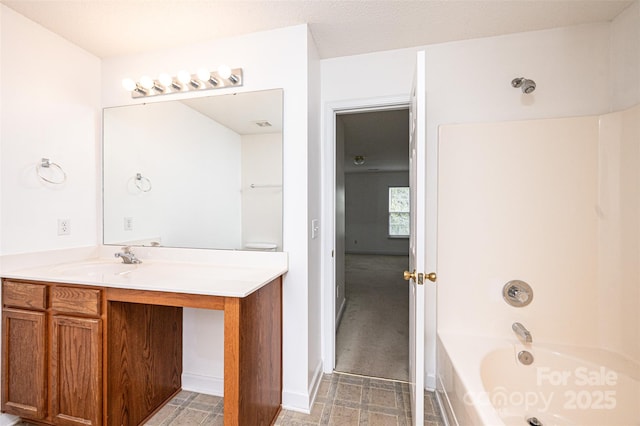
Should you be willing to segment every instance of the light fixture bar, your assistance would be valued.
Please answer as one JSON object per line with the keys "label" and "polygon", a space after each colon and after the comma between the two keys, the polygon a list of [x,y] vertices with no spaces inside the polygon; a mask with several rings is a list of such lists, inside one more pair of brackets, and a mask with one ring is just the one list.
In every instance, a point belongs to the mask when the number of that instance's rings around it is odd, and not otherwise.
{"label": "light fixture bar", "polygon": [[[187,74],[189,78],[184,83],[178,78],[187,76],[171,77],[165,75],[157,80],[152,80],[152,87],[146,90],[140,83],[129,80],[129,86],[123,82],[124,87],[131,92],[132,98],[137,98],[150,97],[175,93],[182,93],[216,89],[222,89],[232,87],[239,87],[243,85],[243,68],[227,69],[223,72],[213,71],[204,74],[202,70],[194,74]],[[170,83],[165,85],[168,81],[167,77],[170,78]],[[229,76],[225,75],[230,71]]]}
{"label": "light fixture bar", "polygon": [[[144,89],[139,83],[136,83],[136,86],[134,90],[132,91],[132,95],[134,97],[141,97],[149,95],[149,94],[148,90]],[[133,94],[135,94],[138,96],[134,96]]]}

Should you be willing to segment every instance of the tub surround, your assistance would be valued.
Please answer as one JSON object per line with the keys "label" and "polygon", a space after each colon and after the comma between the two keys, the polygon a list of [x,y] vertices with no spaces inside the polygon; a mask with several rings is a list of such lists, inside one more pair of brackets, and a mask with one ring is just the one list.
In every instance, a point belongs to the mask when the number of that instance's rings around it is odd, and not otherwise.
{"label": "tub surround", "polygon": [[[246,253],[154,248],[135,250],[143,264],[124,264],[112,255],[120,248],[103,246],[33,254],[5,256],[1,258],[4,296],[3,365],[12,365],[13,371],[3,367],[3,376],[17,373],[19,380],[3,380],[4,386],[14,387],[3,391],[3,410],[46,423],[54,423],[62,416],[72,424],[141,424],[166,403],[181,388],[182,352],[182,307],[224,310],[224,369],[225,425],[250,424],[268,424],[276,417],[281,405],[282,383],[282,276],[287,270],[286,253]],[[92,377],[100,376],[83,395],[91,395],[92,404],[88,401],[76,401],[60,383],[79,379],[84,387],[87,382],[76,376],[80,370]],[[18,330],[27,323],[39,325],[29,329],[34,335],[33,342],[41,342],[34,359],[20,355],[29,352]],[[96,356],[75,360],[78,341],[83,341]],[[20,393],[33,387],[32,380],[43,389],[35,401],[31,400],[33,392]],[[28,374],[34,361],[44,373],[44,379]],[[29,410],[24,411],[20,398],[27,398]]]}
{"label": "tub surround", "polygon": [[[438,350],[439,371],[447,367],[452,374],[448,382],[441,377],[439,385],[447,390],[451,417],[463,418],[460,424],[503,424],[501,419],[480,417],[467,403],[475,392],[484,392],[477,369],[469,364],[483,358],[482,348],[493,340],[516,341],[510,325],[519,321],[530,330],[533,337],[533,366],[540,365],[536,350],[539,341],[565,346],[560,357],[550,357],[543,351],[553,369],[568,350],[578,360],[572,370],[584,364],[585,359],[596,372],[600,366],[628,371],[621,383],[615,390],[620,408],[606,410],[612,416],[620,416],[617,424],[637,424],[640,420],[640,411],[630,421],[623,407],[625,398],[640,398],[640,373],[638,305],[639,299],[638,240],[638,178],[640,105],[604,115],[512,122],[459,124],[440,127],[438,270],[439,279],[438,304],[459,309],[438,309],[438,333],[447,351]],[[523,308],[510,307],[501,296],[504,284],[514,279],[527,280],[535,293],[534,302]],[[580,419],[560,409],[539,419],[549,425],[548,415],[566,416],[572,424],[602,424],[597,403],[591,419]],[[442,336],[458,333],[487,337],[486,343],[472,338],[478,346],[464,346],[459,342],[448,343]],[[608,390],[583,388],[566,390],[605,404]],[[506,396],[539,391],[536,387],[524,389],[504,384]],[[482,412],[496,410],[481,401],[474,401]],[[459,294],[473,294],[471,298],[460,298]],[[563,388],[547,390],[562,394]],[[505,367],[502,375],[512,376]]]}

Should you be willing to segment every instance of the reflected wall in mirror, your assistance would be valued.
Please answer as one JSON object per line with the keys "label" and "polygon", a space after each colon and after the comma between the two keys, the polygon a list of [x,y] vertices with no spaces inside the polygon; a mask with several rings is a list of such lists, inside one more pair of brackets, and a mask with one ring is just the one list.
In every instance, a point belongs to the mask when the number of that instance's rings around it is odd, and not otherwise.
{"label": "reflected wall in mirror", "polygon": [[105,108],[103,116],[103,243],[110,245],[126,245],[247,250],[282,250],[282,89]]}

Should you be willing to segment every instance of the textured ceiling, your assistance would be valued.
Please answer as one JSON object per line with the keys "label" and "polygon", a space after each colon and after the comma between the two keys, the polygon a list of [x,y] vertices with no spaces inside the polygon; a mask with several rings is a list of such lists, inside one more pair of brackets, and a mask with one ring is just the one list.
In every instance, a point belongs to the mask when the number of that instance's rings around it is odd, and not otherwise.
{"label": "textured ceiling", "polygon": [[299,24],[308,23],[322,58],[328,58],[451,41],[594,22],[609,21],[632,3],[631,1],[606,0],[514,0],[508,1],[486,0],[427,0],[347,1],[311,0],[263,0],[247,1],[225,0],[0,0],[4,4],[97,56],[102,58],[159,49]]}
{"label": "textured ceiling", "polygon": [[[409,171],[409,109],[404,109],[344,114],[336,116],[341,121],[344,127],[344,168],[346,173],[389,171]],[[365,156],[365,164],[358,166],[353,163],[354,157],[359,155]]]}

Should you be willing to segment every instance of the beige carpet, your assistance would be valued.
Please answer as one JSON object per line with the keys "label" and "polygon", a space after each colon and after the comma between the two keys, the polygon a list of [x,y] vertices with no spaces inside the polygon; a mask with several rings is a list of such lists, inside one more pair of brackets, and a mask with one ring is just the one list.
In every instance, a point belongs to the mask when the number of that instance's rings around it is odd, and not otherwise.
{"label": "beige carpet", "polygon": [[354,255],[346,255],[346,294],[347,302],[345,311],[337,332],[336,341],[336,371],[397,380],[408,381],[408,286],[402,277],[403,271],[408,269],[408,256]]}

